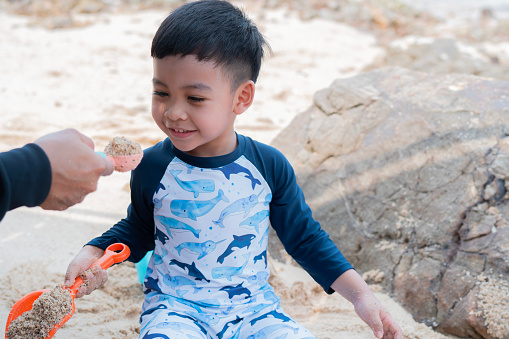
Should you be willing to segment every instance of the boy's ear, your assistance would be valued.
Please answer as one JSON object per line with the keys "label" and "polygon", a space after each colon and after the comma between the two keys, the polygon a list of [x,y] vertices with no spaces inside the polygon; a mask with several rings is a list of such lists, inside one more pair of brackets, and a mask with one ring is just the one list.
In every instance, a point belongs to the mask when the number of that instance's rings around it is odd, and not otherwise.
{"label": "boy's ear", "polygon": [[253,102],[255,91],[255,83],[251,80],[247,80],[239,86],[235,92],[233,111],[237,116],[243,113],[250,107]]}

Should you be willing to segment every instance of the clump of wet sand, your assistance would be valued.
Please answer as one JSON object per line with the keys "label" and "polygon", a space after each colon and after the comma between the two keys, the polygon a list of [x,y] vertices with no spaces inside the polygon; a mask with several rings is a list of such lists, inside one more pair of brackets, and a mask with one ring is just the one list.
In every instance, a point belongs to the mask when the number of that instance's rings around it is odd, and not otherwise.
{"label": "clump of wet sand", "polygon": [[72,298],[68,289],[64,289],[60,285],[49,291],[44,292],[34,301],[32,309],[25,312],[11,322],[7,335],[8,339],[24,339],[28,338],[37,339],[42,339],[46,338],[51,330],[55,325],[60,323],[63,318],[72,311]]}

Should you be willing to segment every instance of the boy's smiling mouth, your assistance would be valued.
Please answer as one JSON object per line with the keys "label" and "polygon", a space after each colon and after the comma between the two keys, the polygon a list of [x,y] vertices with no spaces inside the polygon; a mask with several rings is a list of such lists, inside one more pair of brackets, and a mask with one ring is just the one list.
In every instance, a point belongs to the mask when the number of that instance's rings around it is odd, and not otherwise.
{"label": "boy's smiling mouth", "polygon": [[189,136],[195,132],[196,132],[195,130],[191,130],[176,128],[169,128],[169,130],[172,136],[180,138],[184,138]]}

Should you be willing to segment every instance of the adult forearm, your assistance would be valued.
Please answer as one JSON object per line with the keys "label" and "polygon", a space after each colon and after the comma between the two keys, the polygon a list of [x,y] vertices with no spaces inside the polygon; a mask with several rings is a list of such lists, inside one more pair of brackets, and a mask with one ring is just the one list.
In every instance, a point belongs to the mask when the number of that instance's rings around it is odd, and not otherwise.
{"label": "adult forearm", "polygon": [[23,147],[11,150],[0,154],[0,220],[4,216],[6,212],[15,208],[22,206],[26,206],[30,207],[37,206],[45,200],[49,192],[51,185],[51,168],[49,160],[43,150],[38,146],[34,144],[28,144]]}

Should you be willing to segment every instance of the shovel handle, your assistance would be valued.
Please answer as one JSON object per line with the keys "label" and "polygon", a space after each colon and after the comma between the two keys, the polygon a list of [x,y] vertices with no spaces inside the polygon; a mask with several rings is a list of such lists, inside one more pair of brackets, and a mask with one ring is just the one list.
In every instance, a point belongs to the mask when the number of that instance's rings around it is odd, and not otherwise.
{"label": "shovel handle", "polygon": [[[100,258],[90,266],[90,269],[98,265],[103,269],[106,269],[110,267],[114,264],[122,262],[128,258],[130,254],[130,250],[128,246],[122,243],[115,243],[107,247],[102,257]],[[74,283],[69,289],[72,294],[75,295],[79,287],[83,284],[84,280],[80,276],[76,278]]]}

